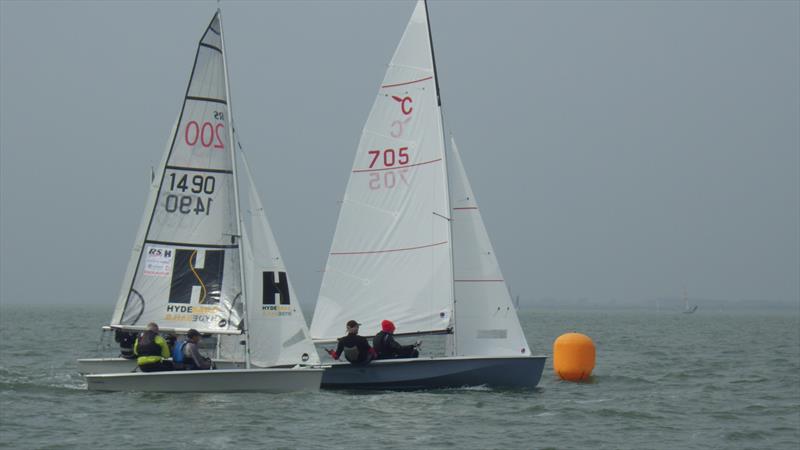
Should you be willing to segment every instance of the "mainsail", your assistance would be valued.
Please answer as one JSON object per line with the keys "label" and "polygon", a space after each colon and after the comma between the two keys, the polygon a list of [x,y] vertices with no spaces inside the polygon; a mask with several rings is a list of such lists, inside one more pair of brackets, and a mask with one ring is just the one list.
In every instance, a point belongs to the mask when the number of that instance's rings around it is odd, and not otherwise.
{"label": "mainsail", "polygon": [[455,141],[452,136],[448,164],[449,168],[452,222],[455,298],[456,302],[454,335],[448,337],[451,355],[528,355],[529,350],[505,281],[502,274],[459,154]]}
{"label": "mainsail", "polygon": [[331,339],[343,334],[345,324],[350,318],[362,322],[362,333],[368,335],[379,332],[382,319],[394,320],[400,333],[421,333],[447,330],[451,324],[453,295],[449,205],[442,126],[425,4],[419,2],[394,54],[363,130],[342,204],[311,327],[311,336],[317,339]]}
{"label": "mainsail", "polygon": [[154,180],[143,223],[131,258],[112,321],[112,327],[137,329],[154,320],[164,329],[184,330],[192,327],[202,332],[239,333],[242,290],[238,232],[234,164],[229,129],[231,122],[219,14],[218,12],[206,29],[198,46],[194,64],[181,111],[159,172]]}

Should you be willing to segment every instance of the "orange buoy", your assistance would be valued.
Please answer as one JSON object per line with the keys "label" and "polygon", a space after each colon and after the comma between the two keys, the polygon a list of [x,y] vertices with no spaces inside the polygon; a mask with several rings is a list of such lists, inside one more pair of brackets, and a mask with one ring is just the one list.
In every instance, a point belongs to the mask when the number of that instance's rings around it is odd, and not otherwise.
{"label": "orange buoy", "polygon": [[595,347],[593,342],[588,336],[578,333],[567,333],[558,337],[553,344],[553,367],[555,372],[561,379],[569,381],[580,381],[585,380],[590,376],[595,364]]}

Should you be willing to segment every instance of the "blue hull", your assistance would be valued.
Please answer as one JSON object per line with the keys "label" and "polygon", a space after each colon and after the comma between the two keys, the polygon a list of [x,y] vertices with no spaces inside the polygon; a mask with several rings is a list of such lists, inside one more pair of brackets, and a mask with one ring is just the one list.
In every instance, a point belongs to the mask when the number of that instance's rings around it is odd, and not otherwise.
{"label": "blue hull", "polygon": [[326,389],[414,390],[419,389],[456,388],[471,386],[488,386],[494,388],[535,388],[541,377],[546,360],[546,356],[531,356],[529,357],[453,357],[386,360],[374,361],[364,366],[357,366],[346,363],[337,363],[326,369],[323,374],[321,388]]}

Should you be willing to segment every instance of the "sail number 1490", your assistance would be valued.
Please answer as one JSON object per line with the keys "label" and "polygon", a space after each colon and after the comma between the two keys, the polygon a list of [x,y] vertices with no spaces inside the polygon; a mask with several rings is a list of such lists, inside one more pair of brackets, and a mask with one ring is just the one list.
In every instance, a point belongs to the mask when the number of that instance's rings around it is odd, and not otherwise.
{"label": "sail number 1490", "polygon": [[215,192],[215,176],[193,175],[190,179],[188,174],[178,175],[172,172],[169,176],[169,190],[177,193],[168,193],[165,198],[165,208],[168,213],[178,212],[182,214],[209,215],[211,206],[213,199],[209,196]]}

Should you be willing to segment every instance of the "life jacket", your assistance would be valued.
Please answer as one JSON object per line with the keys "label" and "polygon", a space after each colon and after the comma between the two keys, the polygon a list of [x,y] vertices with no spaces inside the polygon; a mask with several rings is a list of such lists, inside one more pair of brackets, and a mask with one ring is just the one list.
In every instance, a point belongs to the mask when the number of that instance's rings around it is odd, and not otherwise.
{"label": "life jacket", "polygon": [[177,342],[173,348],[172,357],[174,363],[179,364],[184,363],[184,359],[185,357],[183,352],[185,345],[188,341],[184,340],[183,341]]}
{"label": "life jacket", "polygon": [[384,331],[380,331],[382,332],[377,333],[373,341],[373,347],[379,355],[384,354],[394,353],[389,345],[390,338],[391,340],[391,335]]}
{"label": "life jacket", "polygon": [[358,347],[355,346],[351,347],[344,347],[343,354],[347,360],[351,363],[358,363],[360,354]]}
{"label": "life jacket", "polygon": [[152,331],[148,330],[143,332],[139,336],[137,346],[137,354],[140,356],[161,356],[161,348],[155,341],[155,337],[159,335]]}
{"label": "life jacket", "polygon": [[115,335],[115,340],[119,343],[120,347],[120,356],[126,359],[135,359],[136,357],[134,354],[133,349],[134,343],[136,339],[136,335],[132,333],[125,332],[120,330],[116,330]]}

